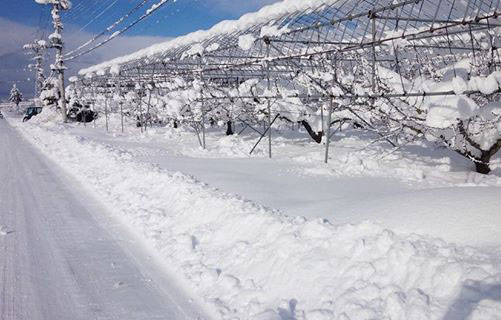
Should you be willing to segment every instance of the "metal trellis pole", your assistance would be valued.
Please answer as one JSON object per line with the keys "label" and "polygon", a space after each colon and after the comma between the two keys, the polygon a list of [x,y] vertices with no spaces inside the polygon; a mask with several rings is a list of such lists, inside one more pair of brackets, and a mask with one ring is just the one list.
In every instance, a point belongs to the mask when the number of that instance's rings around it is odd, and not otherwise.
{"label": "metal trellis pole", "polygon": [[203,79],[202,62],[202,58],[200,55],[199,59],[200,77],[200,88],[201,104],[202,122],[201,120],[202,134],[202,146],[205,151],[206,148],[206,140],[205,119],[205,101],[203,93]]}
{"label": "metal trellis pole", "polygon": [[120,73],[118,75],[118,95],[120,111],[121,123],[121,132],[124,133],[124,123],[123,106],[123,102],[121,98],[122,94],[121,86]]}
{"label": "metal trellis pole", "polygon": [[143,119],[142,100],[141,93],[142,89],[141,74],[141,70],[142,69],[138,68],[138,74],[139,88],[138,92],[139,102],[139,114],[140,112],[139,119],[140,131],[142,134],[143,130]]}
{"label": "metal trellis pole", "polygon": [[[93,90],[93,110],[96,114],[96,106],[97,96],[96,91],[97,87],[95,85],[91,85]],[[94,113],[93,120],[93,126],[95,129],[96,125],[96,116]],[[87,119],[84,119],[84,123],[86,120]]]}
{"label": "metal trellis pole", "polygon": [[329,150],[331,134],[332,110],[333,112],[333,99],[331,96],[330,101],[328,113],[328,117],[327,130],[326,137],[325,156],[325,161],[326,165],[328,163],[329,155]]}
{"label": "metal trellis pole", "polygon": [[106,131],[109,132],[108,115],[108,100],[106,96],[105,98],[105,102],[104,100],[105,106],[105,119],[106,127]]}
{"label": "metal trellis pole", "polygon": [[[272,156],[272,130],[271,126],[272,126],[271,105],[271,100],[267,98],[268,120],[268,149],[269,157],[271,160]],[[269,93],[271,90],[270,69],[270,63],[268,60],[266,64],[267,66],[267,89]],[[267,55],[269,58],[270,50],[270,44],[269,39],[267,42],[266,40],[267,48]]]}

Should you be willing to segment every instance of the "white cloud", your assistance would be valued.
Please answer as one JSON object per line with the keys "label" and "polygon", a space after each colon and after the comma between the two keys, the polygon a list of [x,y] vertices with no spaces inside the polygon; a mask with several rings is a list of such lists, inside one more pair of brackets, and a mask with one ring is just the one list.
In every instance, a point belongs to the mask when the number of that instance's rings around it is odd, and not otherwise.
{"label": "white cloud", "polygon": [[[22,49],[23,45],[31,42],[35,39],[37,28],[24,25],[4,18],[0,18],[0,30],[5,31],[0,33],[0,97],[6,98],[14,81],[18,82],[18,85],[25,94],[25,96],[32,96],[34,85],[32,81],[27,81],[28,78],[33,78],[33,73],[26,69],[30,58]],[[68,76],[76,74],[80,69],[123,55],[131,53],[156,43],[168,40],[169,39],[164,37],[142,36],[122,36],[115,39],[108,44],[87,55],[81,57],[68,64]],[[80,32],[76,27],[68,26],[65,30],[64,34],[67,41],[66,47],[70,50],[77,47],[94,36],[87,32]],[[46,65],[52,63],[53,58],[49,57]]]}

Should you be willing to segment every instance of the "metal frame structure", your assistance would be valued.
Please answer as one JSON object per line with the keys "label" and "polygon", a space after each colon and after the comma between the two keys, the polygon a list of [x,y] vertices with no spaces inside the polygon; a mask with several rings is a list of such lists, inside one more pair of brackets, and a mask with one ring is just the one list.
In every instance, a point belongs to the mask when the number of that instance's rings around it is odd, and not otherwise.
{"label": "metal frame structure", "polygon": [[[122,93],[140,83],[150,83],[156,86],[171,78],[182,78],[189,85],[197,81],[202,83],[199,101],[202,108],[202,119],[198,120],[203,136],[201,144],[205,149],[205,120],[204,105],[208,100],[222,104],[236,97],[204,95],[204,87],[230,87],[249,79],[258,79],[267,83],[267,90],[257,95],[240,95],[238,99],[253,101],[258,99],[267,103],[266,126],[263,131],[255,130],[261,134],[261,139],[268,135],[269,144],[268,151],[271,158],[272,125],[279,115],[272,114],[271,106],[277,99],[297,98],[314,103],[326,103],[329,107],[326,115],[328,119],[325,161],[328,161],[329,146],[333,111],[341,107],[339,100],[364,101],[368,104],[375,103],[380,99],[393,100],[413,98],[417,99],[432,95],[439,96],[456,95],[454,91],[429,92],[404,87],[404,79],[411,79],[424,74],[433,77],[423,66],[425,61],[437,70],[456,64],[466,56],[474,60],[480,54],[491,56],[486,72],[498,70],[501,65],[498,48],[499,37],[497,30],[501,28],[501,0],[328,0],[308,1],[310,6],[300,6],[296,11],[297,0],[287,0],[282,3],[265,8],[257,13],[244,16],[231,27],[231,21],[227,32],[221,24],[214,29],[178,39],[134,55],[105,63],[80,72],[80,80],[104,91],[119,88]],[[342,82],[340,70],[357,70],[354,74],[353,82],[365,84],[368,90],[357,92],[343,89],[335,91],[325,83],[315,78],[310,79],[316,90],[304,90],[287,97],[280,93],[273,93],[273,85],[279,81],[293,83],[298,76],[318,72],[333,73],[333,83]],[[378,67],[390,70],[400,77],[402,90],[388,89],[378,75]],[[254,40],[253,45],[248,48],[238,45],[244,36]],[[267,10],[271,12],[278,6],[288,8],[280,15],[273,13],[267,18]],[[489,47],[484,47],[479,37],[488,37]],[[119,77],[112,69],[118,65],[120,69]],[[470,91],[463,94],[474,95],[480,92]]]}

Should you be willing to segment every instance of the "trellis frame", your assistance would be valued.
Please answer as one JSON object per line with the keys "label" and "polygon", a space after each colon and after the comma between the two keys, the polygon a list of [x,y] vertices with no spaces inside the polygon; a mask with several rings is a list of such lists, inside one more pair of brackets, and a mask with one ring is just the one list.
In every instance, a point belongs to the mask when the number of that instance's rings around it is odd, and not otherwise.
{"label": "trellis frame", "polygon": [[[377,68],[382,65],[394,71],[402,78],[407,78],[409,72],[404,70],[404,62],[417,67],[417,72],[421,74],[420,64],[423,59],[434,59],[437,66],[451,65],[466,54],[474,55],[485,50],[473,35],[483,32],[493,32],[501,26],[500,15],[501,0],[467,0],[466,4],[455,0],[404,0],[397,2],[390,0],[319,0],[319,6],[286,13],[227,33],[207,33],[207,37],[170,46],[162,50],[120,62],[120,92],[126,83],[146,82],[144,74],[151,74],[151,82],[158,83],[174,77],[181,77],[189,83],[197,79],[215,86],[242,81],[246,79],[258,79],[266,81],[269,91],[273,82],[292,79],[295,74],[304,70],[321,69],[318,60],[336,62],[336,68],[348,68],[365,58],[371,66],[371,92],[363,94],[344,93],[340,94],[327,93],[297,94],[289,97],[330,102],[328,117],[339,106],[332,101],[336,99],[366,99],[370,100],[455,95],[454,91],[431,92],[406,90],[402,82],[402,92],[388,93],[378,86]],[[109,89],[114,78],[111,72],[114,61],[85,70],[80,73],[98,87]],[[272,100],[286,98],[282,95],[272,95],[268,93],[257,97],[267,101],[267,114],[268,126],[264,131],[269,134],[268,154],[271,158]],[[491,37],[492,65],[488,67],[497,70],[501,65],[498,48]],[[256,39],[253,46],[247,50],[241,48],[238,44],[240,37],[253,34]],[[263,28],[288,29],[277,35],[262,35]],[[208,100],[227,100],[229,97],[206,97],[202,91],[199,99],[202,105]],[[205,112],[202,106],[203,146],[205,149]],[[195,45],[200,45],[205,51],[194,54],[188,54]],[[325,159],[327,163],[330,138],[328,133]],[[257,96],[239,96],[238,99],[255,99]],[[466,91],[465,95],[478,95],[479,91]],[[217,44],[218,48],[210,51],[206,49]],[[394,43],[402,41],[407,43],[403,46]],[[330,132],[331,119],[326,130]]]}

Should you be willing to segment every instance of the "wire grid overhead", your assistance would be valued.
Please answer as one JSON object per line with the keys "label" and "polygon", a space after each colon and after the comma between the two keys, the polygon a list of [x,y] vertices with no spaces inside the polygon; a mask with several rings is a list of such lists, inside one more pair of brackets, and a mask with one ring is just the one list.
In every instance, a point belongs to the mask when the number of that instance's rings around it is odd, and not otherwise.
{"label": "wire grid overhead", "polygon": [[[256,23],[247,24],[242,28],[230,28],[230,32],[206,32],[183,41],[174,40],[139,54],[109,62],[81,71],[81,75],[96,82],[109,81],[115,77],[109,72],[112,66],[119,65],[121,78],[133,81],[140,78],[161,80],[170,76],[180,76],[190,81],[202,73],[204,78],[219,82],[228,82],[252,78],[289,79],[300,70],[321,68],[326,60],[340,68],[353,68],[362,61],[390,69],[405,77],[410,78],[423,71],[418,70],[424,59],[440,68],[457,62],[464,56],[485,50],[476,36],[484,34],[497,37],[495,30],[501,26],[499,17],[500,0],[316,0],[308,1],[309,6],[278,16],[271,14],[269,19],[263,18],[267,10],[273,11],[274,5],[261,10]],[[243,37],[250,37],[254,42],[248,49],[240,44]],[[491,39],[491,50],[497,50],[495,40]],[[262,69],[265,63],[269,69],[267,73]]]}

